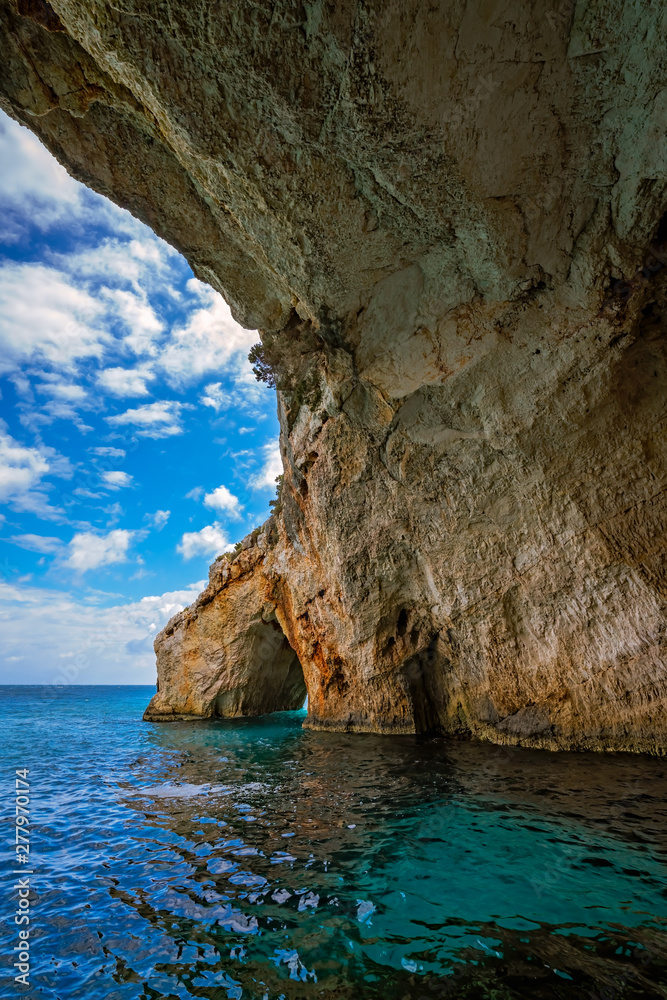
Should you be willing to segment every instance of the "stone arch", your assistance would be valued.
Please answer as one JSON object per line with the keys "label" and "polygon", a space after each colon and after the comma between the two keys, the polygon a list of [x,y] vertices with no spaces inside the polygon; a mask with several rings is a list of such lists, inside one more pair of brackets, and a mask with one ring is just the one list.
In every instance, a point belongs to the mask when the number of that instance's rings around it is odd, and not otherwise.
{"label": "stone arch", "polygon": [[243,650],[237,652],[237,683],[230,685],[228,680],[221,684],[215,698],[214,707],[214,716],[223,717],[256,716],[279,711],[296,710],[303,706],[307,692],[302,666],[276,618],[273,614],[268,621],[260,617],[253,622],[242,638]]}

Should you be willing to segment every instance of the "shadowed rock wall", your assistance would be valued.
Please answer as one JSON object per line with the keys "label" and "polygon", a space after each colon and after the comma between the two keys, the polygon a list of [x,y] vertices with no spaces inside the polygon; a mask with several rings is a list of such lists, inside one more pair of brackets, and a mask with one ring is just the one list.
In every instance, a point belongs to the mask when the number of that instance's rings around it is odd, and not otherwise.
{"label": "shadowed rock wall", "polygon": [[277,378],[285,479],[280,510],[230,567],[213,564],[210,588],[156,640],[160,686],[149,717],[249,713],[296,704],[306,684],[312,726],[404,732],[440,730],[538,746],[665,751],[666,465],[666,200],[667,11],[637,0],[578,3],[422,2],[172,3],[0,0],[1,106],[35,131],[73,174],[132,210],[185,253],[197,274],[222,292],[243,324],[261,327],[265,355]]}

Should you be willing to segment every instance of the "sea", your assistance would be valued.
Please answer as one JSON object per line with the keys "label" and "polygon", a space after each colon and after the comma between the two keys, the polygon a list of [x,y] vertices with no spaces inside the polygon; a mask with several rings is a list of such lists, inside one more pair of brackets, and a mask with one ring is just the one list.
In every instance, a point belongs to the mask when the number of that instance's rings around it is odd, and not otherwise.
{"label": "sea", "polygon": [[[304,729],[305,710],[256,718],[151,724],[141,720],[152,686],[0,687],[3,893],[1,922],[3,975],[0,996],[97,1000],[155,1000],[159,998],[385,1000],[598,998],[667,998],[667,768],[663,759],[621,754],[554,753],[440,738],[323,733]],[[22,981],[18,955],[30,969]]]}

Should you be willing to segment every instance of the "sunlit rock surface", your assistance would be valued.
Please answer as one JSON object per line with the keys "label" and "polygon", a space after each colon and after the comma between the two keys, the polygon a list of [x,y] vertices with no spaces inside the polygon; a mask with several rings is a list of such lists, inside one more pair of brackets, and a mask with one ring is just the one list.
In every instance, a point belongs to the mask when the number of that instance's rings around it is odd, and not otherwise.
{"label": "sunlit rock surface", "polygon": [[213,564],[210,588],[157,637],[159,690],[148,712],[150,718],[250,714],[290,707],[308,695],[310,726],[395,732],[441,730],[529,746],[666,751],[666,462],[667,161],[664,125],[667,113],[667,8],[630,0],[614,3],[355,1],[188,3],[0,0],[1,107],[34,130],[74,175],[130,209],[186,254],[195,272],[225,294],[240,322],[262,329],[265,353],[278,378],[285,478],[280,509],[232,565]]}
{"label": "sunlit rock surface", "polygon": [[156,650],[160,665],[159,688],[146,714],[152,720],[209,716],[235,717],[302,708],[306,695],[303,671],[276,618],[276,604],[271,599],[271,586],[261,573],[261,550],[255,546],[240,554],[231,567],[225,559],[212,564],[208,587],[198,598],[194,605],[175,616],[158,636]]}

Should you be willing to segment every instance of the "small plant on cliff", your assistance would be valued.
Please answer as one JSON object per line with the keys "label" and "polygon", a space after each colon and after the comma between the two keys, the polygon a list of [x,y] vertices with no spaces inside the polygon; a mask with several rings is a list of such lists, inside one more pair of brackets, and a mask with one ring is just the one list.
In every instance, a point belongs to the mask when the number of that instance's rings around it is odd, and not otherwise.
{"label": "small plant on cliff", "polygon": [[248,359],[252,366],[256,378],[273,388],[278,387],[278,378],[277,371],[280,359],[276,349],[271,350],[273,345],[268,339],[266,343],[259,342],[252,347],[248,355]]}
{"label": "small plant on cliff", "polygon": [[282,393],[287,411],[288,427],[292,427],[301,406],[306,403],[313,410],[320,404],[321,398],[319,369],[323,354],[324,341],[313,323],[302,320],[295,312],[281,332],[263,333],[262,340],[251,348],[248,356],[256,378]]}
{"label": "small plant on cliff", "polygon": [[272,548],[276,545],[279,539],[279,534],[275,519],[276,518],[271,517],[268,522],[267,541],[268,546]]}
{"label": "small plant on cliff", "polygon": [[276,498],[270,501],[269,502],[269,506],[273,509],[273,513],[278,514],[282,511],[282,494],[284,477],[283,473],[276,478]]}
{"label": "small plant on cliff", "polygon": [[[297,414],[301,405],[305,403],[311,410],[315,410],[320,404],[321,400],[321,391],[319,374],[317,369],[310,369],[306,374],[294,387],[291,398],[291,410],[293,414]],[[289,422],[293,425],[293,420]]]}

